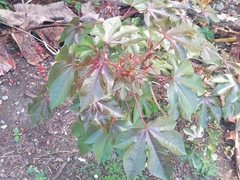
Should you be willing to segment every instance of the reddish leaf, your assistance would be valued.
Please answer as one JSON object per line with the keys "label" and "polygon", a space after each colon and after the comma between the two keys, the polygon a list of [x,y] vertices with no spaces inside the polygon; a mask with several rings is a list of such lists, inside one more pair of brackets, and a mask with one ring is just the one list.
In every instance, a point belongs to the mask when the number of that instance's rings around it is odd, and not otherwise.
{"label": "reddish leaf", "polygon": [[36,65],[39,72],[41,73],[45,73],[47,71],[39,64]]}
{"label": "reddish leaf", "polygon": [[9,83],[12,84],[14,83],[13,79],[9,79]]}
{"label": "reddish leaf", "polygon": [[43,49],[39,44],[36,48],[38,52],[42,52],[43,50]]}

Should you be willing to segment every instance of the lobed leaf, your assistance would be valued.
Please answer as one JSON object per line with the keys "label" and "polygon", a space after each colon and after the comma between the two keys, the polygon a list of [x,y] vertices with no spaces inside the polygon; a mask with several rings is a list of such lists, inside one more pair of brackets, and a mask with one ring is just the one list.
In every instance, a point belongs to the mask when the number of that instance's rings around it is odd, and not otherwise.
{"label": "lobed leaf", "polygon": [[65,70],[58,78],[53,81],[50,87],[50,91],[49,89],[50,95],[50,101],[51,107],[52,109],[58,106],[64,102],[68,94],[68,91],[70,86],[74,79],[74,70],[72,66],[69,66],[64,69]]}
{"label": "lobed leaf", "polygon": [[47,88],[46,90],[46,88],[41,92],[39,93],[37,97],[32,99],[32,101],[28,104],[28,108],[27,113],[31,115],[31,127],[35,127],[39,124],[45,119],[50,119],[52,114],[52,113],[49,101],[48,95],[46,95]]}
{"label": "lobed leaf", "polygon": [[151,174],[164,180],[170,179],[173,170],[173,166],[171,161],[168,155],[167,154],[166,150],[162,148],[162,147],[158,142],[151,134],[147,133],[147,143],[148,149],[149,155],[148,153],[147,167],[149,171]]}
{"label": "lobed leaf", "polygon": [[113,151],[113,147],[114,143],[113,134],[112,128],[111,126],[109,133],[110,134],[103,134],[95,141],[93,151],[95,157],[98,162],[102,162],[108,159],[111,154]]}
{"label": "lobed leaf", "polygon": [[81,30],[79,24],[79,19],[78,17],[74,17],[66,26],[66,27],[62,33],[60,38],[60,42],[65,42],[63,43],[69,46],[73,44],[74,43],[80,43],[80,42],[82,35]]}
{"label": "lobed leaf", "polygon": [[181,134],[176,131],[172,130],[168,131],[164,131],[160,132],[156,127],[149,127],[149,132],[161,145],[162,146],[166,148],[173,153],[177,155],[182,155],[186,154],[185,151],[183,140]]}
{"label": "lobed leaf", "polygon": [[123,163],[124,169],[126,173],[128,179],[132,179],[133,178],[142,172],[143,169],[144,171],[146,159],[146,154],[145,152],[146,148],[145,133],[143,130],[136,138],[134,142],[126,151],[123,156]]}

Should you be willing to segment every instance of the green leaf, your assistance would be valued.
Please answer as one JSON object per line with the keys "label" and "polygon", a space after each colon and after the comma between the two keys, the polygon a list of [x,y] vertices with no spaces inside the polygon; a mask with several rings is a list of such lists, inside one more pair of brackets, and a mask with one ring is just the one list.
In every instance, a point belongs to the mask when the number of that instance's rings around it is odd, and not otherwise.
{"label": "green leaf", "polygon": [[171,174],[172,176],[173,167],[172,163],[168,155],[167,154],[166,150],[162,148],[162,147],[157,141],[151,134],[147,134],[147,142],[149,154],[148,156],[147,167],[149,171],[151,174],[164,180],[170,179]]}
{"label": "green leaf", "polygon": [[64,102],[68,94],[68,91],[70,86],[74,79],[74,70],[72,66],[68,66],[63,73],[55,80],[53,82],[51,85],[50,90],[50,101],[51,107],[52,109],[58,106]]}
{"label": "green leaf", "polygon": [[77,146],[83,155],[84,154],[88,153],[91,150],[94,143],[103,133],[104,132],[99,131],[97,127],[96,126],[92,126],[90,127],[85,131],[84,125],[81,121],[81,123],[74,123],[74,125],[72,127],[72,132],[77,138]]}
{"label": "green leaf", "polygon": [[56,56],[55,58],[56,62],[64,62],[69,64],[75,62],[76,54],[75,56],[76,52],[76,48],[77,49],[79,45],[77,44],[69,46],[65,45],[63,46],[60,51]]}
{"label": "green leaf", "polygon": [[187,57],[187,55],[186,50],[182,47],[184,46],[180,45],[180,43],[174,41],[168,41],[171,42],[171,43],[176,55],[180,60],[185,61]]}
{"label": "green leaf", "polygon": [[83,45],[89,47],[94,46],[93,38],[89,36],[84,36],[81,40],[81,45]]}
{"label": "green leaf", "polygon": [[146,160],[146,156],[145,152],[146,148],[145,133],[142,131],[136,138],[133,144],[129,147],[125,153],[124,152],[123,161],[124,169],[126,173],[128,179],[132,179],[133,178],[142,172],[142,170],[144,170]]}
{"label": "green leaf", "polygon": [[220,122],[220,120],[222,113],[220,106],[220,103],[217,97],[209,97],[202,96],[200,97],[199,98],[200,111],[199,109],[198,113],[198,122],[203,128],[207,127],[210,120],[212,116],[219,122]]}
{"label": "green leaf", "polygon": [[221,58],[217,51],[216,47],[211,43],[208,41],[204,40],[203,44],[202,42],[202,46],[201,50],[202,48],[201,56],[204,62],[208,64],[220,64],[221,60]]}
{"label": "green leaf", "polygon": [[149,127],[149,134],[150,132],[152,136],[157,139],[157,140],[161,145],[162,146],[166,148],[173,153],[177,155],[182,155],[186,154],[185,152],[183,140],[181,134],[173,130],[167,131],[165,131],[159,132],[159,129],[156,127]]}
{"label": "green leaf", "polygon": [[212,96],[216,96],[225,94],[229,92],[234,86],[236,84],[232,83],[225,83],[223,84],[218,84],[214,89],[212,92]]}
{"label": "green leaf", "polygon": [[238,94],[240,91],[240,89],[236,84],[225,97],[225,104],[222,109],[223,111],[223,116],[225,119],[229,117],[233,112],[233,103],[237,101],[238,101]]}
{"label": "green leaf", "polygon": [[75,137],[80,137],[83,133],[84,135],[84,128],[82,123],[76,122],[77,123],[73,123],[72,126],[72,130],[71,131],[72,135],[77,136]]}
{"label": "green leaf", "polygon": [[93,56],[95,54],[95,50],[92,48],[85,46],[81,46],[77,48],[76,51],[76,55],[79,55],[80,58],[85,58],[87,56]]}
{"label": "green leaf", "polygon": [[184,133],[187,135],[188,135],[190,136],[186,139],[189,140],[193,140],[197,138],[202,138],[204,135],[204,130],[202,126],[197,127],[194,125],[192,125],[190,129],[188,128],[183,128]]}
{"label": "green leaf", "polygon": [[20,132],[18,128],[16,126],[13,130],[15,135],[19,135]]}
{"label": "green leaf", "polygon": [[74,43],[80,43],[82,35],[80,26],[79,25],[79,19],[78,17],[74,17],[66,26],[66,27],[62,33],[60,38],[60,42],[65,42],[63,43],[69,46],[73,44]]}
{"label": "green leaf", "polygon": [[80,102],[79,98],[74,98],[76,99],[73,99],[72,103],[69,107],[71,110],[75,111],[79,110]]}
{"label": "green leaf", "polygon": [[93,34],[94,35],[99,36],[103,40],[108,43],[109,42],[111,38],[117,30],[119,30],[122,24],[119,16],[111,18],[110,18],[104,21],[102,27],[98,26],[95,26],[92,32]]}
{"label": "green leaf", "polygon": [[85,136],[84,141],[85,144],[93,144],[103,135],[105,134],[95,126],[90,126],[87,130],[87,131],[84,136]]}
{"label": "green leaf", "polygon": [[195,92],[198,96],[202,95],[205,91],[204,85],[202,81],[202,78],[199,76],[195,74],[191,75],[193,76],[186,76],[177,78],[177,82],[181,83],[182,84],[186,87],[187,87]]}
{"label": "green leaf", "polygon": [[153,127],[158,128],[159,131],[165,131],[174,130],[174,129],[176,125],[176,121],[167,116],[161,116],[155,119],[156,120],[151,121],[148,123],[148,127]]}
{"label": "green leaf", "polygon": [[50,119],[52,113],[49,101],[48,95],[46,95],[47,90],[46,88],[41,92],[39,93],[37,97],[32,99],[32,101],[28,104],[28,108],[27,113],[31,115],[31,127],[35,127],[39,124],[45,119]]}
{"label": "green leaf", "polygon": [[[119,40],[123,37],[127,37],[128,35],[132,35],[134,33],[139,31],[139,28],[138,28],[134,26],[121,26],[121,27],[115,34],[111,36],[109,41],[111,41],[111,43],[114,43],[114,41]],[[140,37],[142,38],[138,39],[138,41],[142,40],[144,38]],[[134,37],[135,41],[136,41],[136,40]]]}
{"label": "green leaf", "polygon": [[171,84],[170,85],[167,91],[169,106],[168,113],[171,118],[175,120],[178,119],[179,115],[178,105],[179,101],[178,98],[178,94],[175,90],[174,83],[173,81],[169,83]]}
{"label": "green leaf", "polygon": [[124,149],[128,149],[131,144],[135,141],[137,135],[141,133],[142,129],[138,128],[140,129],[134,128],[134,129],[130,129],[121,133],[119,137],[118,137],[116,142],[114,146],[115,148]]}
{"label": "green leaf", "polygon": [[14,140],[15,142],[19,142],[20,136],[16,135],[18,136],[14,136]]}
{"label": "green leaf", "polygon": [[186,61],[187,62],[181,62],[180,65],[176,66],[178,67],[174,66],[174,77],[178,77],[186,75],[190,75],[194,74],[194,71],[190,63]]}
{"label": "green leaf", "polygon": [[191,120],[191,113],[194,113],[197,109],[197,104],[198,106],[197,99],[197,98],[195,94],[189,89],[181,85],[177,85],[175,86],[177,93],[178,91],[178,99],[179,105],[180,105],[182,109],[181,109],[183,113],[186,113],[187,117],[184,118],[187,118],[189,120]]}
{"label": "green leaf", "polygon": [[113,127],[111,127],[109,133],[110,134],[102,134],[94,144],[93,152],[94,152],[95,157],[98,162],[102,162],[108,159],[111,154],[113,151],[114,140],[113,137]]}
{"label": "green leaf", "polygon": [[81,153],[82,154],[86,154],[91,150],[93,145],[91,144],[85,144],[84,141],[84,137],[82,136],[79,138],[78,139],[76,143],[77,146]]}

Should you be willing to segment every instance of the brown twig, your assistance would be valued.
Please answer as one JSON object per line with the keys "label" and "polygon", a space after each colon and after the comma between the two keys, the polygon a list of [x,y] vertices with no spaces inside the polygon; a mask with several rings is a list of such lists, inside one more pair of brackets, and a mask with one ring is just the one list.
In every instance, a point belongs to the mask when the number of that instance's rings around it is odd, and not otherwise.
{"label": "brown twig", "polygon": [[58,170],[57,172],[53,178],[53,180],[56,180],[59,176],[65,167],[67,163],[65,161]]}
{"label": "brown twig", "polygon": [[151,93],[153,100],[157,106],[158,108],[158,109],[162,115],[166,115],[166,114],[161,107],[157,101],[156,96],[155,98],[155,94],[150,83],[147,84],[149,84]]}

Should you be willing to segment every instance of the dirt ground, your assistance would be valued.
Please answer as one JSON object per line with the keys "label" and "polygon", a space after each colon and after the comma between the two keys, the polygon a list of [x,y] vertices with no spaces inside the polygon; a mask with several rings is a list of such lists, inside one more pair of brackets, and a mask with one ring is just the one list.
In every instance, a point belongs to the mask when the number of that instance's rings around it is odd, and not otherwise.
{"label": "dirt ground", "polygon": [[[68,109],[69,100],[62,105],[54,110],[51,120],[45,122],[34,128],[30,128],[30,119],[26,112],[28,104],[31,99],[28,92],[36,94],[40,91],[45,81],[49,69],[54,61],[54,57],[51,57],[40,63],[46,71],[45,73],[40,72],[37,67],[29,65],[26,60],[19,55],[17,47],[12,52],[17,66],[16,70],[10,72],[6,75],[0,77],[0,165],[0,180],[29,180],[34,178],[27,171],[31,166],[36,168],[45,172],[45,177],[49,179],[68,180],[83,179],[83,173],[79,169],[83,167],[88,163],[96,163],[91,153],[85,155],[81,155],[76,146],[76,140],[71,134],[71,124],[77,120],[76,114]],[[235,169],[233,160],[228,160],[224,153],[224,147],[223,136],[219,137],[220,144],[217,150],[218,157],[216,161],[217,165],[217,175],[210,179],[223,180],[231,180],[236,179]],[[178,158],[172,155],[172,159],[174,164],[174,173],[171,180],[186,180],[184,179],[198,180],[191,172],[189,164],[179,162]],[[19,142],[15,142],[14,137],[14,128],[18,128],[20,132],[20,137]],[[180,132],[187,122],[178,121],[177,128]],[[154,89],[159,95],[157,100],[161,101],[163,89]],[[145,172],[147,179],[152,180],[156,179]],[[105,169],[101,169],[106,174],[109,172]],[[95,171],[93,166],[89,171]],[[89,179],[95,179],[92,175]],[[218,0],[213,3],[218,3]]]}

